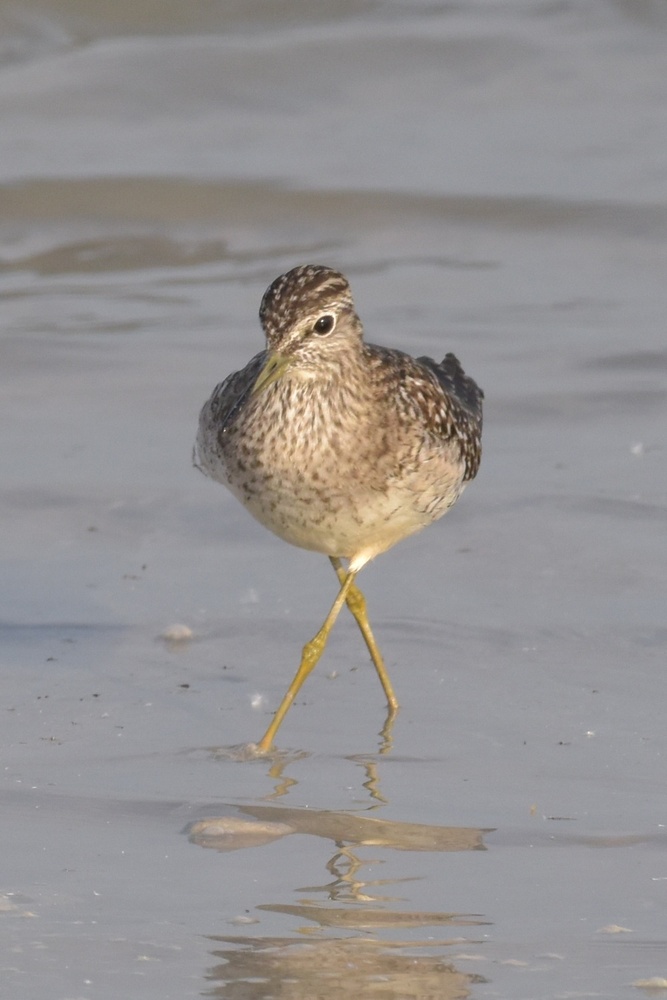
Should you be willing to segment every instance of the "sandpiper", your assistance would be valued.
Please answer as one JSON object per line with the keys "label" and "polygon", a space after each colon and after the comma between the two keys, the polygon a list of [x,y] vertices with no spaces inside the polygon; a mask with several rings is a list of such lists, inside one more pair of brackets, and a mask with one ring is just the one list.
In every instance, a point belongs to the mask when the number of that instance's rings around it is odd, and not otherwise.
{"label": "sandpiper", "polygon": [[368,620],[365,599],[354,580],[365,563],[444,515],[478,471],[481,455],[482,391],[464,371],[456,357],[449,352],[441,362],[366,343],[347,279],[333,268],[304,264],[275,279],[264,294],[259,312],[267,347],[217,387],[201,411],[194,463],[209,476],[227,486],[257,520],[288,542],[329,556],[341,588],[320,630],[304,647],[299,668],[256,751],[267,753],[295,696],[321,656],[332,627],[344,603],[348,605],[358,624],[393,714],[399,705]]}

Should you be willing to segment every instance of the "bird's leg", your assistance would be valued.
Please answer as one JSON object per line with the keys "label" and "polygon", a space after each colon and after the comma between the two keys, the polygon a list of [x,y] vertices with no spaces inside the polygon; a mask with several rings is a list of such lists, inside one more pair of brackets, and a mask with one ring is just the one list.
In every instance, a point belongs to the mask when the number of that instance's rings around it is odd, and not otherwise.
{"label": "bird's leg", "polygon": [[271,748],[276,734],[288,710],[304,682],[315,666],[321,656],[326,644],[330,632],[354,584],[355,574],[351,572],[344,575],[339,592],[321,628],[311,641],[304,646],[301,660],[298,670],[275,715],[265,734],[257,745],[257,752],[266,754]]}
{"label": "bird's leg", "polygon": [[[382,685],[390,711],[390,715],[393,715],[399,706],[381,654],[371,628],[367,613],[366,600],[360,589],[352,582],[347,593],[346,602],[359,627]],[[350,576],[338,558],[329,557],[332,565],[342,585]]]}

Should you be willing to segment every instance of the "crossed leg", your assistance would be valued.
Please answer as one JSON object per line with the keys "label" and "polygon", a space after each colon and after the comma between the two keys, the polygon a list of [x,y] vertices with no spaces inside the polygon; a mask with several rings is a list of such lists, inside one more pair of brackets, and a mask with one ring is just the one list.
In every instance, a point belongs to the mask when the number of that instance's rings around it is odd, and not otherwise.
{"label": "crossed leg", "polygon": [[[363,594],[353,581],[346,597],[346,602],[358,625],[367,647],[386,696],[389,709],[395,711],[399,706],[381,654],[371,628],[367,613],[366,600]],[[338,558],[334,557],[329,558],[342,586],[349,575]]]}
{"label": "crossed leg", "polygon": [[286,714],[304,682],[312,671],[322,655],[331,630],[342,608],[346,602],[358,624],[385,692],[391,714],[397,709],[398,703],[367,617],[365,598],[354,582],[356,573],[345,570],[338,558],[329,557],[341,584],[339,592],[322,626],[316,635],[304,646],[300,664],[294,678],[265,734],[257,745],[257,753],[266,753],[271,749],[276,734]]}

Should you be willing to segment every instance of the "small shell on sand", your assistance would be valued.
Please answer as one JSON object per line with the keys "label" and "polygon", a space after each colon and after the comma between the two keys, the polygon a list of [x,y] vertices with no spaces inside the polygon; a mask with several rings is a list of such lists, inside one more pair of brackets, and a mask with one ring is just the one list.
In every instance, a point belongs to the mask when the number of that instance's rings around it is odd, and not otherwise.
{"label": "small shell on sand", "polygon": [[170,643],[178,643],[185,642],[193,638],[193,633],[189,626],[180,623],[176,623],[167,627],[162,634],[161,638]]}

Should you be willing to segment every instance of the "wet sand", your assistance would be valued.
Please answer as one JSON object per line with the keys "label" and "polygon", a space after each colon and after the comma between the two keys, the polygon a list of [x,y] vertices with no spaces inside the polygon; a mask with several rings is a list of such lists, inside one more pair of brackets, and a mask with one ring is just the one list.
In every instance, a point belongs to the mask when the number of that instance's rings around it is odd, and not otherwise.
{"label": "wet sand", "polygon": [[[317,997],[631,998],[667,983],[666,831],[667,338],[665,6],[610,3],[582,7],[402,4],[232,5],[226,13],[201,3],[152,7],[32,2],[0,5],[0,218],[2,541],[0,673],[4,707],[0,907],[2,992],[13,1000],[220,997]],[[370,340],[437,357],[452,349],[487,392],[481,474],[445,519],[368,566],[359,578],[402,710],[389,728],[380,688],[351,617],[340,616],[326,654],[286,718],[273,759],[247,760],[237,748],[259,737],[336,592],[328,561],[275,540],[189,462],[199,408],[215,384],[262,346],[256,308],[270,279],[305,260],[330,264],[347,273]],[[188,626],[193,638],[175,643],[163,637],[175,623]]]}

